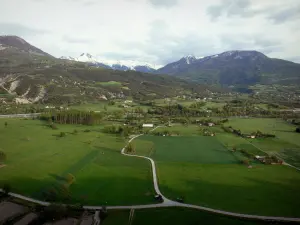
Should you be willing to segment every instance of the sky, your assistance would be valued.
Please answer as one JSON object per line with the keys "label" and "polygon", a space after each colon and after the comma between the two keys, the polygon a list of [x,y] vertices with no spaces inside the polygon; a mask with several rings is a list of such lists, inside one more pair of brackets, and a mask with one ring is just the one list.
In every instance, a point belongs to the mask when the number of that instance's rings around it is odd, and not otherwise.
{"label": "sky", "polygon": [[257,50],[271,57],[289,60],[300,63],[300,0],[294,0],[144,0],[0,0],[1,11],[0,16],[0,35],[18,35],[33,45],[56,57],[65,56],[77,57],[82,53],[89,53],[98,58],[108,60],[134,60],[151,63],[157,66],[166,64],[178,60],[185,55],[194,55],[200,57],[219,53],[231,50]]}

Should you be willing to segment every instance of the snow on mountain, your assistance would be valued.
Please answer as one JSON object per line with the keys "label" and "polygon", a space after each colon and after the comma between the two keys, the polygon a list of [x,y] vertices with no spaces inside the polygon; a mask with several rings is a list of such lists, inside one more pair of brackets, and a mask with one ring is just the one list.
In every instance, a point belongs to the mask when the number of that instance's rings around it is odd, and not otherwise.
{"label": "snow on mountain", "polygon": [[82,53],[77,59],[76,61],[85,62],[94,63],[98,63],[97,59],[90,54],[88,53]]}
{"label": "snow on mountain", "polygon": [[103,65],[115,70],[120,70],[124,71],[131,70],[143,72],[153,72],[157,69],[163,66],[159,65],[153,65],[149,63],[145,62],[138,61],[132,60],[109,60],[96,57],[95,57],[88,53],[82,53],[79,57],[75,58],[62,56],[61,59],[73,60],[74,61],[84,62],[91,63],[97,66],[103,67]]}

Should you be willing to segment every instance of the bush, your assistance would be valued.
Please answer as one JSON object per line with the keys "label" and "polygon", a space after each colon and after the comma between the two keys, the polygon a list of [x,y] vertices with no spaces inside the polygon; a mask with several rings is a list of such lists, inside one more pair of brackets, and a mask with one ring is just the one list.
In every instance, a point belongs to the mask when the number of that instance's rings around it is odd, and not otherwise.
{"label": "bush", "polygon": [[66,133],[64,132],[60,132],[59,138],[60,137],[65,137],[66,135]]}
{"label": "bush", "polygon": [[75,129],[74,128],[73,134],[77,134],[79,132]]}
{"label": "bush", "polygon": [[300,133],[300,127],[297,127],[296,130],[297,133]]}
{"label": "bush", "polygon": [[54,130],[57,130],[58,129],[56,125],[55,124],[51,124],[48,126]]}
{"label": "bush", "polygon": [[85,129],[84,132],[91,132],[91,130],[89,129]]}
{"label": "bush", "polygon": [[132,154],[130,153],[135,153],[135,148],[132,143],[130,143],[126,146],[125,151],[125,153]]}
{"label": "bush", "polygon": [[11,186],[9,184],[5,183],[3,186],[3,188],[2,188],[5,194],[8,195],[9,192],[11,192]]}

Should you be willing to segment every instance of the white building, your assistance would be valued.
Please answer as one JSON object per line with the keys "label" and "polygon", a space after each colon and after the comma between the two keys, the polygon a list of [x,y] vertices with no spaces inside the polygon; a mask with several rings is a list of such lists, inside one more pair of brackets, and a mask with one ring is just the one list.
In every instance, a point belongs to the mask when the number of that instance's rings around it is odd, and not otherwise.
{"label": "white building", "polygon": [[143,124],[143,128],[153,128],[155,126],[152,124]]}

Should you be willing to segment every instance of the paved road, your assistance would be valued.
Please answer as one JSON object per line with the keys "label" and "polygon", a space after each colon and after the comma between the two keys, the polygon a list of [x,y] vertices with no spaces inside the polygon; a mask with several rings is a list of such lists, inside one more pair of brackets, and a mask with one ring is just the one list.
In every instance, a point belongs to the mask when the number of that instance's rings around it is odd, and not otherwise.
{"label": "paved road", "polygon": [[[158,204],[137,205],[127,206],[107,206],[106,209],[148,209],[152,208],[175,207],[183,207],[201,210],[203,211],[235,217],[248,219],[252,219],[268,221],[273,221],[296,222],[300,222],[300,218],[282,217],[263,216],[237,213],[220,210],[199,206],[190,204],[186,204],[173,201],[165,197],[161,192],[159,188],[156,171],[155,162],[151,158],[137,155],[126,154],[125,151],[126,146],[135,139],[143,135],[144,134],[137,135],[130,139],[128,143],[121,151],[122,154],[126,156],[133,157],[143,158],[148,160],[151,162],[153,178],[153,182],[156,193],[161,195],[163,199],[163,202]],[[42,205],[46,206],[50,204],[49,202],[40,201],[32,198],[13,193],[9,193],[9,195],[18,198],[31,202]],[[83,206],[84,209],[97,210],[101,210],[103,206]],[[155,127],[152,131],[158,128],[159,127]],[[4,191],[1,188],[0,191]]]}

